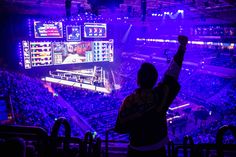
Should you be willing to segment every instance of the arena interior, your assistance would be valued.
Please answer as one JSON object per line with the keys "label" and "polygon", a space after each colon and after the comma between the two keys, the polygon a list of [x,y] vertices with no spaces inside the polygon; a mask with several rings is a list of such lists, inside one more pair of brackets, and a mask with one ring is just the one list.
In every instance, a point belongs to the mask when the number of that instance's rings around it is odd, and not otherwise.
{"label": "arena interior", "polygon": [[153,63],[158,71],[160,81],[178,47],[177,35],[186,35],[189,39],[185,56],[179,80],[181,86],[181,90],[167,112],[167,119],[170,142],[167,151],[167,156],[192,156],[198,152],[198,156],[235,156],[236,144],[236,25],[236,0],[230,0],[99,0],[38,0],[34,1],[26,0],[1,0],[0,5],[0,99],[0,142],[10,137],[22,137],[26,143],[27,147],[25,156],[75,156],[102,156],[121,157],[126,156],[128,141],[128,134],[119,134],[113,131],[119,109],[125,97],[134,91],[137,87],[137,72],[143,62]]}

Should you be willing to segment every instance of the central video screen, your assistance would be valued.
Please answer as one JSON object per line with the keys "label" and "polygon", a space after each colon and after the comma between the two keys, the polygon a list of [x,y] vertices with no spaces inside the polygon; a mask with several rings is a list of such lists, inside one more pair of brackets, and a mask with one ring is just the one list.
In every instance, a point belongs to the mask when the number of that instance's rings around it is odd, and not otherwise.
{"label": "central video screen", "polygon": [[85,41],[87,42],[56,42],[52,43],[52,47],[54,56],[54,63],[55,65],[62,64],[68,64],[79,63],[88,62],[92,61],[92,44],[93,43]]}

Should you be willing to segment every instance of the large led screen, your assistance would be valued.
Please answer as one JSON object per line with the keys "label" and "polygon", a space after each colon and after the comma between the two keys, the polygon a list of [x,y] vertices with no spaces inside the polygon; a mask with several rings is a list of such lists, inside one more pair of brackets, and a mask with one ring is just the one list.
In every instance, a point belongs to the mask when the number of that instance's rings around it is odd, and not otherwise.
{"label": "large led screen", "polygon": [[37,42],[25,41],[22,42],[23,48],[23,52],[25,69],[29,69],[33,67],[46,66],[60,65],[69,64],[90,63],[97,62],[113,62],[114,60],[114,42],[111,38],[111,40],[103,41],[92,41],[70,42],[43,42],[35,41]]}

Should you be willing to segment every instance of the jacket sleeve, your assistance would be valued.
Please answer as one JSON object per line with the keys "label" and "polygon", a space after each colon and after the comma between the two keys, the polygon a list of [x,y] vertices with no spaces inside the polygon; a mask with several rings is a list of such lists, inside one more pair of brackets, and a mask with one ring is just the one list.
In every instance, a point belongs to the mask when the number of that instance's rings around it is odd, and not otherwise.
{"label": "jacket sleeve", "polygon": [[163,109],[167,111],[169,107],[177,95],[180,89],[180,86],[178,82],[179,75],[182,67],[182,64],[184,56],[186,49],[186,45],[180,45],[177,52],[173,58],[173,59],[170,64],[165,73],[164,76],[163,80],[161,81],[155,89],[155,90],[161,98],[161,102],[160,104],[162,108]]}
{"label": "jacket sleeve", "polygon": [[162,109],[166,111],[167,111],[169,107],[172,103],[173,101],[176,97],[180,90],[180,86],[178,82],[177,81],[176,79],[171,76],[167,75],[165,75],[163,80],[160,84],[162,85],[160,86],[165,86],[167,89],[167,93],[161,95],[165,95],[161,97],[163,97],[161,105],[162,105]]}

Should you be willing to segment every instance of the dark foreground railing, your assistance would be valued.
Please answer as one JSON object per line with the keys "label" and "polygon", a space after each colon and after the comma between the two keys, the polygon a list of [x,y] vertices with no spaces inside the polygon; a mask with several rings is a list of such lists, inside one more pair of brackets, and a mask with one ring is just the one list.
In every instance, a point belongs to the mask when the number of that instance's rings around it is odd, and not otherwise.
{"label": "dark foreground railing", "polygon": [[[234,137],[234,138],[236,142],[236,126],[226,125],[225,125],[218,130],[216,138],[216,144],[194,144],[193,138],[191,136],[187,136],[187,134],[183,139],[183,143],[181,144],[176,144],[175,145],[173,141],[170,141],[166,147],[167,149],[167,156],[170,157],[176,157],[180,156],[187,157],[236,157],[236,144],[224,144],[223,142],[224,136],[227,131],[231,131]],[[117,141],[109,140],[109,134],[113,133],[115,129],[111,128],[106,131],[105,146],[105,157],[109,157],[109,143],[127,143],[127,141]]]}
{"label": "dark foreground railing", "polygon": [[[0,126],[0,146],[4,145],[9,146],[6,148],[9,150],[15,151],[14,145],[8,145],[9,141],[14,141],[8,139],[19,139],[24,141],[25,146],[21,147],[26,151],[24,156],[22,152],[18,157],[25,157],[31,156],[38,157],[101,157],[101,140],[99,137],[95,137],[92,132],[87,132],[84,136],[84,138],[77,138],[71,137],[71,128],[69,122],[64,118],[62,117],[57,119],[52,128],[51,135],[48,135],[46,131],[39,127],[24,126],[8,125],[4,125]],[[59,136],[59,131],[62,125],[65,129],[65,136]],[[0,150],[0,156],[8,154],[1,154],[2,152]],[[5,143],[7,140],[7,145]],[[29,152],[31,152],[29,156]],[[27,150],[32,149],[29,151]],[[18,151],[21,152],[23,151]]]}
{"label": "dark foreground railing", "polygon": [[[26,157],[30,156],[29,154],[30,148],[34,147],[34,149],[30,149],[36,152],[32,153],[31,156],[39,157],[112,157],[111,148],[115,143],[124,144],[126,148],[129,141],[117,140],[110,140],[109,138],[111,134],[120,135],[117,133],[115,133],[114,129],[108,129],[106,132],[105,140],[102,141],[98,136],[92,132],[87,132],[84,136],[84,138],[77,138],[71,137],[71,130],[70,125],[65,118],[58,118],[54,125],[52,129],[51,135],[48,135],[46,131],[39,127],[29,127],[25,126],[9,125],[4,125],[0,126],[0,145],[4,145],[4,142],[10,139],[18,138],[23,139],[25,144],[26,150]],[[184,136],[182,144],[176,144],[171,140],[166,147],[167,149],[167,157],[177,157],[181,156],[186,157],[236,157],[236,144],[223,144],[225,132],[230,132],[236,140],[236,126],[227,125],[220,128],[217,133],[216,138],[216,144],[195,144],[191,136]],[[64,134],[62,137],[58,135],[60,129],[63,125],[65,129]],[[126,156],[127,147],[126,149],[122,149],[122,156]],[[2,154],[0,150],[0,157]],[[101,145],[104,144],[104,147]],[[33,154],[38,154],[36,155],[32,155]]]}

